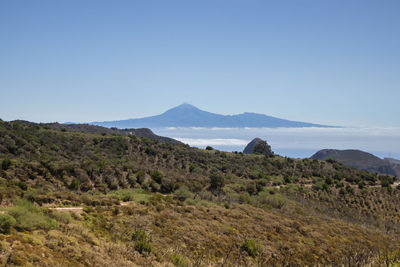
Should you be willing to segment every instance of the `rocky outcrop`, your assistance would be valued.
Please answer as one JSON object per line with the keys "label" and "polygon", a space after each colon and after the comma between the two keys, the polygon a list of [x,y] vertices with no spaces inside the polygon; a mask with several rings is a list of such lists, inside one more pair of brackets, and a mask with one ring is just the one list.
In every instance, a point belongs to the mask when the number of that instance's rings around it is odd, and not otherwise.
{"label": "rocky outcrop", "polygon": [[271,149],[267,142],[259,138],[254,138],[245,148],[243,152],[245,154],[259,154],[269,156],[273,156],[274,154]]}

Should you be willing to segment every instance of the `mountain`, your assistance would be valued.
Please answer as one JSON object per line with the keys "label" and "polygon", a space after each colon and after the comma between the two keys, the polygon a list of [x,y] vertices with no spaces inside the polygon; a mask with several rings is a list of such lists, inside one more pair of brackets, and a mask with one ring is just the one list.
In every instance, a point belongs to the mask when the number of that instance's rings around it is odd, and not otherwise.
{"label": "mountain", "polygon": [[223,115],[212,113],[198,109],[197,107],[186,103],[168,110],[160,115],[142,118],[112,121],[97,122],[93,122],[90,124],[107,127],[128,128],[143,128],[182,127],[232,127],[236,128],[245,127],[268,127],[272,128],[283,127],[332,127],[330,126],[322,125],[303,122],[293,121],[277,118],[261,114],[253,113],[245,113],[234,115]]}
{"label": "mountain", "polygon": [[393,175],[400,176],[400,162],[395,162],[398,160],[390,159],[382,159],[371,154],[363,151],[357,150],[343,150],[327,149],[323,149],[314,154],[310,159],[316,159],[323,160],[331,158],[340,162],[344,164],[352,166],[358,169],[367,171]]}

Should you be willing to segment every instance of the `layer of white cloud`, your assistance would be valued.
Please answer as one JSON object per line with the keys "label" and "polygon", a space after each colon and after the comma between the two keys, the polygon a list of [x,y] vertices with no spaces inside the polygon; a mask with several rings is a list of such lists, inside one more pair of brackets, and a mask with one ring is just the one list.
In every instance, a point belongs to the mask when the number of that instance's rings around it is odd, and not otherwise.
{"label": "layer of white cloud", "polygon": [[314,127],[308,128],[228,128],[178,127],[168,127],[170,128],[154,129],[157,134],[174,138],[179,140],[192,146],[204,147],[209,145],[232,151],[233,150],[242,150],[246,144],[256,137],[258,137],[268,141],[272,148],[278,150],[300,150],[315,151],[326,148],[343,149],[358,149],[384,156],[395,156],[400,157],[400,127],[389,127],[331,128],[318,128]]}
{"label": "layer of white cloud", "polygon": [[206,146],[243,146],[247,144],[248,142],[247,140],[237,139],[204,139],[184,138],[174,138],[186,144],[193,146],[205,147]]}

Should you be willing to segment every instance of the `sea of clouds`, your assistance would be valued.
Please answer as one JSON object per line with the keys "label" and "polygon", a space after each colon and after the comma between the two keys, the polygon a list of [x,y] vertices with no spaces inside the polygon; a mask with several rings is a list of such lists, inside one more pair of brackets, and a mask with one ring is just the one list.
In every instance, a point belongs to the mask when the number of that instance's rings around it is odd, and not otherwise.
{"label": "sea of clouds", "polygon": [[306,127],[308,128],[213,128],[191,127],[168,127],[164,128],[153,129],[156,134],[173,138],[195,147],[203,148],[209,146],[225,151],[242,151],[244,148],[253,138],[258,137],[267,141],[271,146],[274,152],[283,156],[296,157],[309,157],[318,150],[326,148],[339,149],[358,149],[372,153],[380,157],[389,157],[400,158],[400,127],[374,127],[330,128]]}

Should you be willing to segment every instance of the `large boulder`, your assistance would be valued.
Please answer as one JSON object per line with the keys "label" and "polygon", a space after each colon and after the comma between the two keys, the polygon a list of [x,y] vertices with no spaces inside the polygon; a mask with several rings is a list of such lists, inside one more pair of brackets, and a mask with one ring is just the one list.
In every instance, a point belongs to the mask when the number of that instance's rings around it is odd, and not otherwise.
{"label": "large boulder", "polygon": [[271,149],[270,145],[265,141],[259,138],[254,138],[245,148],[243,152],[245,154],[258,154],[265,155],[269,157],[272,157],[274,154]]}

